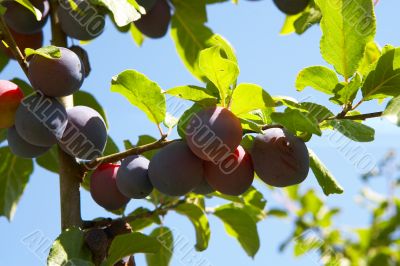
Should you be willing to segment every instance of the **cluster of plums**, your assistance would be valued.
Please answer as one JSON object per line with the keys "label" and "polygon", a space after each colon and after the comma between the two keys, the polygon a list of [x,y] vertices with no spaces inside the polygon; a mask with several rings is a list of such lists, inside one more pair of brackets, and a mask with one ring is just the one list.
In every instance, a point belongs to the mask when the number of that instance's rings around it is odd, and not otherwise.
{"label": "cluster of plums", "polygon": [[16,84],[4,80],[0,81],[0,107],[7,111],[1,112],[0,128],[8,128],[8,144],[15,155],[26,158],[34,158],[43,154],[51,148],[57,142],[64,151],[77,158],[84,160],[91,160],[101,155],[105,148],[107,137],[107,130],[104,120],[98,112],[86,106],[76,106],[67,110],[56,98],[70,95],[79,90],[84,80],[85,72],[80,59],[76,54],[67,48],[59,47],[61,54],[60,58],[49,58],[36,54],[30,60],[28,68],[28,76],[31,83],[36,92],[23,99],[23,94]]}
{"label": "cluster of plums", "polygon": [[256,136],[252,147],[248,151],[240,145],[243,134],[240,120],[226,108],[218,107],[204,109],[191,117],[186,127],[186,139],[182,141],[175,141],[160,149],[150,161],[141,156],[132,156],[124,160],[119,164],[103,164],[94,172],[91,178],[91,194],[94,200],[101,206],[109,210],[121,209],[130,199],[137,199],[144,198],[150,194],[154,188],[163,193],[170,196],[182,196],[190,192],[201,194],[207,194],[217,191],[224,194],[235,196],[241,195],[251,187],[255,172],[261,180],[272,186],[279,187],[285,187],[301,183],[307,177],[309,169],[309,157],[307,147],[303,141],[286,130],[281,128],[273,128],[266,130],[263,134]]}

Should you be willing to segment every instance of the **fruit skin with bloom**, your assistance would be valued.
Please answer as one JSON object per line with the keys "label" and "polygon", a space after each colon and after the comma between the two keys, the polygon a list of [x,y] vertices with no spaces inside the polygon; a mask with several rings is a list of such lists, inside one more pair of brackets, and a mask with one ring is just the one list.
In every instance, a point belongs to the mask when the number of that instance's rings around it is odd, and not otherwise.
{"label": "fruit skin with bloom", "polygon": [[38,21],[33,13],[28,9],[19,3],[13,0],[6,0],[3,4],[7,9],[4,15],[4,19],[8,27],[19,33],[24,34],[32,34],[40,32],[46,23],[48,19],[50,8],[49,2],[46,0],[33,0],[29,1],[42,13],[42,18]]}
{"label": "fruit skin with bloom", "polygon": [[14,83],[7,80],[0,80],[0,128],[8,128],[14,125],[16,112],[24,96],[22,90]]}
{"label": "fruit skin with bloom", "polygon": [[107,210],[117,210],[123,207],[129,202],[129,198],[128,198],[121,194],[117,187],[116,182],[116,177],[118,170],[120,166],[116,164],[102,164],[95,170],[91,177],[90,182],[90,192],[93,199],[96,203]]}
{"label": "fruit skin with bloom", "polygon": [[38,157],[43,154],[47,152],[50,148],[51,147],[42,147],[33,145],[25,141],[18,133],[15,127],[12,127],[7,130],[7,137],[8,145],[10,148],[11,152],[15,155],[23,158],[27,158],[29,159]]}
{"label": "fruit skin with bloom", "polygon": [[171,10],[169,5],[166,0],[157,0],[154,6],[149,10],[147,10],[147,14],[143,15],[140,19],[134,22],[135,26],[145,35],[150,38],[160,38],[166,35],[171,19]]}
{"label": "fruit skin with bloom", "polygon": [[75,53],[68,49],[63,47],[59,47],[61,54],[60,58],[49,58],[36,54],[31,58],[28,69],[28,76],[33,88],[41,92],[45,95],[51,97],[64,97],[72,94],[80,89],[84,80],[84,69],[81,60]]}
{"label": "fruit skin with bloom", "polygon": [[250,154],[241,146],[239,146],[234,153],[229,156],[223,161],[217,164],[210,162],[205,162],[204,166],[205,172],[205,179],[210,186],[219,192],[227,195],[238,196],[246,192],[251,186],[254,179],[254,171]]}
{"label": "fruit skin with bloom", "polygon": [[265,131],[264,135],[258,135],[255,139],[251,152],[255,171],[260,178],[262,180],[269,185],[276,187],[285,187],[299,184],[305,180],[309,171],[309,155],[307,147],[303,141],[285,129],[279,128],[273,128]]}
{"label": "fruit skin with bloom", "polygon": [[123,195],[129,198],[138,199],[142,199],[146,197],[153,191],[153,187],[148,176],[148,172],[149,160],[142,156],[133,155],[123,160],[117,174],[116,180],[118,188]]}
{"label": "fruit skin with bloom", "polygon": [[234,152],[241,142],[243,133],[240,120],[230,111],[228,109],[221,107],[211,107],[200,111],[191,117],[186,127],[186,142],[194,154],[203,160],[208,161],[212,161],[215,163],[222,161],[225,157]]}
{"label": "fruit skin with bloom", "polygon": [[190,192],[200,184],[204,178],[203,161],[193,154],[185,142],[181,141],[177,141],[170,144],[160,150],[151,160],[149,166],[149,178],[154,187],[160,192],[169,196],[182,196]]}
{"label": "fruit skin with bloom", "polygon": [[59,143],[60,147],[67,153],[76,158],[84,160],[92,160],[102,155],[106,145],[108,136],[107,129],[104,119],[101,116],[96,110],[86,106],[75,106],[67,110],[68,122],[63,135]]}
{"label": "fruit skin with bloom", "polygon": [[310,1],[311,0],[274,0],[275,5],[277,6],[279,10],[288,15],[295,15],[301,13],[308,5]]}

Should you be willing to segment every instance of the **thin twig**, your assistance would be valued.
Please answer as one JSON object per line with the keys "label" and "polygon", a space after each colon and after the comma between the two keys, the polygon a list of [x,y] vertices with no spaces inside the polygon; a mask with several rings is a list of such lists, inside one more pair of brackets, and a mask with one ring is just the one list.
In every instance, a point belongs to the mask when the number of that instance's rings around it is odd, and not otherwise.
{"label": "thin twig", "polygon": [[372,112],[374,113],[369,113],[357,115],[352,115],[340,117],[337,116],[328,118],[325,120],[333,120],[337,119],[344,120],[364,120],[372,118],[377,118],[382,116],[383,112]]}
{"label": "thin twig", "polygon": [[17,45],[8,27],[7,26],[3,16],[0,16],[0,30],[4,39],[12,53],[14,57],[17,61],[24,72],[27,77],[28,75],[28,66],[25,60],[25,58],[21,51]]}
{"label": "thin twig", "polygon": [[114,163],[122,160],[123,159],[133,155],[138,155],[143,153],[149,151],[157,149],[164,147],[173,142],[177,141],[179,140],[165,140],[166,136],[164,135],[161,139],[152,143],[132,148],[122,152],[102,157],[100,157],[85,165],[87,168],[91,169],[95,168],[97,165],[105,163]]}

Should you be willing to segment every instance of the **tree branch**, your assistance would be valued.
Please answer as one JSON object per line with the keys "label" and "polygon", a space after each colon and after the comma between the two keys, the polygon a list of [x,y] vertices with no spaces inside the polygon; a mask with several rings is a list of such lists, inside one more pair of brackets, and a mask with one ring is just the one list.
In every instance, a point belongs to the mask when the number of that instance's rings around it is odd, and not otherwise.
{"label": "tree branch", "polygon": [[[73,227],[80,227],[82,223],[81,215],[80,196],[80,183],[85,173],[84,172],[74,158],[65,153],[61,148],[58,149],[60,169],[60,194],[61,216],[61,228],[64,230]],[[58,4],[57,0],[50,0],[51,22],[51,26],[52,38],[51,43],[56,46],[67,47],[67,38],[65,34],[61,29],[56,11]],[[66,107],[73,107],[73,95],[65,97],[59,98],[59,101]]]}
{"label": "tree branch", "polygon": [[163,214],[173,209],[182,204],[186,203],[186,198],[182,199],[175,203],[168,205],[162,205],[151,211],[149,211],[135,215],[118,218],[116,219],[106,218],[98,220],[87,221],[83,221],[82,228],[82,229],[101,228],[110,226],[113,223],[122,221],[127,223],[135,221],[136,219],[140,219],[152,217],[154,215],[158,215]]}
{"label": "tree branch", "polygon": [[0,30],[4,39],[15,58],[24,72],[27,77],[28,75],[28,66],[25,60],[25,58],[21,51],[17,45],[10,31],[7,26],[3,16],[0,16]]}
{"label": "tree branch", "polygon": [[377,118],[382,116],[383,112],[372,112],[374,113],[369,113],[357,115],[352,115],[340,117],[340,116],[331,117],[326,119],[327,120],[341,119],[348,120],[364,120],[372,118]]}
{"label": "tree branch", "polygon": [[173,142],[178,141],[179,140],[166,140],[166,136],[164,135],[161,139],[152,143],[132,148],[122,152],[102,157],[100,157],[84,165],[87,169],[91,169],[96,168],[99,164],[106,163],[112,163],[117,162],[123,159],[133,155],[138,155],[143,153],[149,151],[157,149],[164,147]]}

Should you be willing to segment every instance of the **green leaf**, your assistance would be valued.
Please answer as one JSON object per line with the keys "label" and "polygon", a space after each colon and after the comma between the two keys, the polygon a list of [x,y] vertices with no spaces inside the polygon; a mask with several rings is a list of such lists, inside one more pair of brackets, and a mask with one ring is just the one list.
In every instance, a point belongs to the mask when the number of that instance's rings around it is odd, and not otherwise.
{"label": "green leaf", "polygon": [[0,144],[7,139],[7,129],[0,129]]}
{"label": "green leaf", "polygon": [[192,101],[201,104],[199,105],[208,106],[215,105],[218,101],[218,99],[209,91],[205,88],[200,87],[191,85],[186,85],[188,86],[181,86],[170,89],[165,92],[167,94],[175,96],[183,99]]}
{"label": "green leaf", "polygon": [[[148,135],[141,135],[138,137],[138,141],[136,145],[136,146],[140,146],[152,143],[158,140],[153,137]],[[150,160],[157,152],[159,150],[153,150],[143,153],[142,156],[143,156]]]}
{"label": "green leaf", "polygon": [[362,82],[361,76],[357,73],[356,73],[352,80],[347,84],[343,86],[338,86],[336,91],[335,89],[335,95],[329,100],[335,103],[343,105],[346,104],[352,104],[361,86],[361,82]]}
{"label": "green leaf", "polygon": [[144,36],[137,28],[134,23],[131,23],[130,26],[130,33],[132,37],[132,38],[137,45],[137,46],[141,47],[144,41]]}
{"label": "green leaf", "polygon": [[244,200],[245,203],[255,207],[262,210],[265,208],[267,202],[264,197],[262,193],[252,186],[250,189],[245,192],[242,196]]}
{"label": "green leaf", "polygon": [[135,6],[131,3],[131,0],[127,1],[113,0],[93,0],[91,2],[97,5],[100,5],[104,6],[111,11],[113,19],[118,26],[121,27],[125,26],[134,21],[138,20],[140,17],[140,13],[136,10]]}
{"label": "green leaf", "polygon": [[125,234],[117,236],[112,242],[108,252],[109,255],[107,259],[103,264],[105,266],[111,266],[120,260],[127,256],[138,253],[155,253],[159,252],[161,248],[161,244],[157,240],[152,237],[147,236],[143,234],[135,232],[130,234]]}
{"label": "green leaf", "polygon": [[15,1],[19,3],[31,11],[35,16],[38,21],[42,19],[42,15],[41,11],[34,6],[30,1],[26,0],[17,0]]}
{"label": "green leaf", "polygon": [[374,140],[375,130],[372,128],[361,123],[350,120],[342,120],[337,119],[329,121],[330,125],[340,132],[345,136],[352,140],[359,142],[370,142]]}
{"label": "green leaf", "polygon": [[319,122],[323,121],[330,117],[334,116],[334,114],[328,109],[325,106],[310,102],[303,102],[299,105],[303,108],[309,112],[305,114],[308,115],[306,116],[312,117]]}
{"label": "green leaf", "polygon": [[194,105],[184,112],[179,120],[177,129],[178,133],[181,138],[185,139],[186,135],[185,133],[187,124],[188,124],[192,116],[196,113],[203,109],[200,105],[195,103]]}
{"label": "green leaf", "polygon": [[[56,239],[51,248],[47,261],[47,266],[72,265],[76,265],[74,264],[70,264],[72,260],[77,259],[89,262],[91,259],[91,252],[87,247],[84,240],[84,232],[76,228],[72,228],[62,232],[60,236]],[[93,264],[77,264],[78,265],[95,265]]]}
{"label": "green leaf", "polygon": [[166,111],[166,99],[159,85],[149,79],[144,75],[134,70],[127,70],[112,78],[111,92],[117,92],[125,96],[132,105],[136,106],[143,111],[151,121],[157,124],[161,123],[165,119]]}
{"label": "green leaf", "polygon": [[299,111],[300,110],[287,108],[284,113],[271,113],[272,120],[279,124],[283,126],[294,133],[298,131],[303,132],[315,134],[320,136],[322,133],[319,127],[318,122],[314,117],[308,115],[308,113]]}
{"label": "green leaf", "polygon": [[238,115],[250,112],[259,109],[265,109],[269,107],[274,107],[275,104],[272,98],[267,92],[263,90],[263,88],[255,84],[250,84],[244,83],[238,85],[235,89],[232,95],[231,104],[231,110],[234,114]]}
{"label": "green leaf", "polygon": [[17,205],[22,195],[29,180],[29,178],[33,171],[33,164],[32,160],[28,159],[24,159],[17,157],[13,155],[8,147],[2,147],[0,150],[0,216],[4,216],[10,221],[13,217],[15,213]]}
{"label": "green leaf", "polygon": [[105,122],[107,126],[108,127],[109,127],[108,120],[105,112],[102,106],[101,105],[91,93],[80,90],[81,91],[76,92],[73,94],[74,100],[74,105],[76,106],[80,105],[89,107],[95,110],[101,115]]}
{"label": "green leaf", "polygon": [[302,34],[308,29],[312,26],[320,22],[322,15],[319,9],[312,7],[306,11],[302,13],[301,14],[294,22],[293,25],[297,34]]}
{"label": "green leaf", "polygon": [[323,58],[329,63],[335,67],[336,71],[347,79],[351,77],[355,73],[364,54],[365,48],[368,42],[372,41],[374,37],[376,29],[376,25],[373,2],[370,0],[339,0],[335,1],[315,0],[322,13],[321,26],[323,34],[320,45]]}
{"label": "green leaf", "polygon": [[18,78],[15,78],[10,81],[12,82],[18,85],[18,86],[23,92],[25,97],[33,93],[34,91],[34,89],[28,83],[23,80]]}
{"label": "green leaf", "polygon": [[389,120],[391,122],[397,125],[398,126],[400,126],[400,96],[393,98],[388,104],[385,109],[382,116]]}
{"label": "green leaf", "polygon": [[229,94],[230,86],[237,80],[239,73],[239,68],[237,63],[223,57],[221,53],[222,52],[221,47],[217,46],[213,46],[215,47],[208,48],[201,51],[199,57],[199,65],[200,69],[205,76],[218,88],[220,95],[221,101],[224,105],[227,98]]}
{"label": "green leaf", "polygon": [[150,235],[152,237],[158,240],[161,245],[160,251],[154,254],[146,254],[146,261],[148,266],[168,266],[171,260],[174,248],[174,244],[173,235],[170,229],[166,227],[161,227],[154,229]]}
{"label": "green leaf", "polygon": [[235,51],[231,44],[225,38],[218,34],[214,34],[208,41],[211,46],[219,46],[222,50],[223,56],[228,59],[232,61],[237,64],[238,62]]}
{"label": "green leaf", "polygon": [[336,194],[342,194],[344,191],[340,184],[339,184],[330,172],[326,167],[319,159],[315,153],[310,149],[309,148],[310,163],[310,167],[312,170],[315,176],[325,195]]}
{"label": "green leaf", "polygon": [[119,148],[118,147],[114,141],[109,135],[107,138],[107,141],[105,149],[103,153],[105,155],[109,155],[114,154],[119,152]]}
{"label": "green leaf", "polygon": [[[6,67],[10,60],[9,59],[7,55],[1,50],[0,51],[0,72]],[[0,45],[2,45],[1,42]]]}
{"label": "green leaf", "polygon": [[42,167],[43,168],[51,172],[59,174],[59,164],[58,153],[58,149],[56,145],[55,144],[52,148],[43,155],[37,158],[36,159],[36,163]]}
{"label": "green leaf", "polygon": [[139,231],[155,223],[160,225],[161,221],[157,215],[151,215],[149,218],[147,215],[148,214],[152,212],[149,209],[141,207],[139,207],[129,214],[128,217],[133,216],[138,216],[146,214],[146,217],[145,216],[141,217],[139,217],[130,222],[129,223],[133,231]]}
{"label": "green leaf", "polygon": [[205,5],[205,1],[201,0],[193,1],[189,6],[186,0],[174,0],[173,3],[175,11],[171,19],[171,36],[175,44],[177,52],[186,67],[194,76],[200,80],[205,81],[204,76],[200,70],[198,64],[198,59],[200,51],[208,47],[209,46],[208,41],[213,36],[213,32],[203,24],[207,21]]}
{"label": "green leaf", "polygon": [[167,112],[166,115],[165,120],[163,122],[164,126],[168,128],[169,129],[171,129],[178,125],[179,119],[172,115],[171,113]]}
{"label": "green leaf", "polygon": [[379,59],[365,78],[362,88],[363,100],[366,101],[374,99],[382,99],[391,96],[397,97],[400,93],[400,48],[395,48],[388,46],[386,46],[383,53]]}
{"label": "green leaf", "polygon": [[339,82],[338,78],[335,72],[326,67],[320,66],[309,67],[304,69],[298,74],[295,85],[297,90],[300,91],[304,90],[306,87],[310,87],[316,90],[320,91],[329,95],[333,95],[335,88]]}
{"label": "green leaf", "polygon": [[57,59],[61,57],[61,51],[58,47],[54,46],[45,46],[47,47],[43,47],[36,50],[30,49],[32,48],[27,48],[25,49],[25,53],[26,57],[28,57],[32,55],[37,55],[50,59]]}
{"label": "green leaf", "polygon": [[218,207],[214,210],[214,215],[221,219],[228,234],[229,235],[237,239],[243,248],[249,256],[254,257],[258,251],[260,246],[260,242],[258,233],[256,223],[251,216],[241,209],[230,204]]}
{"label": "green leaf", "polygon": [[197,251],[202,251],[207,249],[210,237],[210,231],[208,219],[206,215],[201,208],[194,204],[185,203],[177,206],[174,210],[180,214],[187,216],[194,226],[196,233],[196,243],[195,247]]}
{"label": "green leaf", "polygon": [[364,56],[362,60],[358,69],[358,72],[363,76],[367,75],[369,72],[372,65],[378,60],[381,55],[381,49],[378,44],[374,41],[370,41],[366,46],[366,48],[364,52]]}

